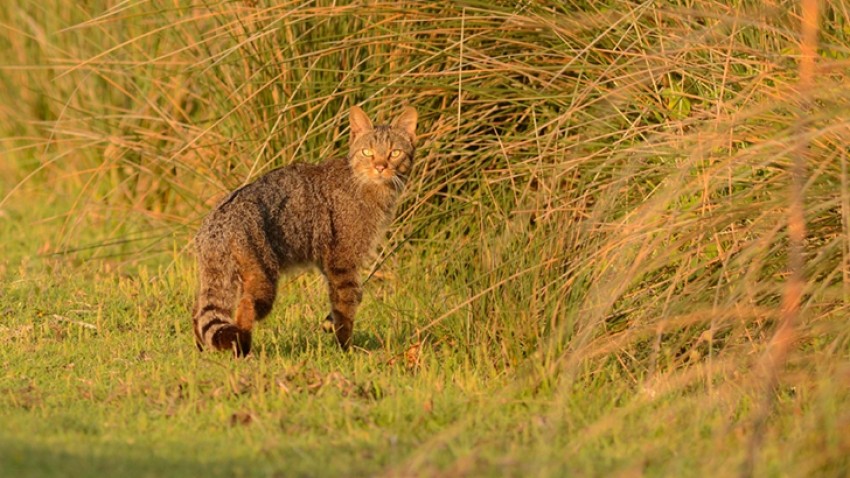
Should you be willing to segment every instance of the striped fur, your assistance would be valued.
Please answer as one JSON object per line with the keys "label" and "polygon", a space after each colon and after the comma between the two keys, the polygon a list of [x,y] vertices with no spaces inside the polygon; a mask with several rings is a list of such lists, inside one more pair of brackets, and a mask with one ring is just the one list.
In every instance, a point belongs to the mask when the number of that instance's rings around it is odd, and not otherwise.
{"label": "striped fur", "polygon": [[362,110],[353,106],[350,114],[351,136],[349,157],[330,160],[318,165],[297,163],[272,171],[229,195],[206,217],[195,239],[199,272],[199,288],[193,316],[195,338],[199,349],[232,350],[237,356],[250,353],[252,325],[272,312],[279,275],[292,266],[310,264],[317,266],[327,279],[331,310],[324,327],[334,332],[341,347],[346,350],[351,342],[353,323],[362,295],[358,270],[374,248],[388,222],[393,218],[397,198],[412,166],[415,150],[416,111],[408,107],[389,125],[374,126]]}

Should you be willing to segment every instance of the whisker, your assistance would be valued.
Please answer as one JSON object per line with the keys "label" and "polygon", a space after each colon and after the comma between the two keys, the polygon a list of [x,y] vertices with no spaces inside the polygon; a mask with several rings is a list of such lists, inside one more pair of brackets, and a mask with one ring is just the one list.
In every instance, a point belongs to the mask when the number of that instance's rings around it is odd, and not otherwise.
{"label": "whisker", "polygon": [[400,192],[404,187],[404,183],[401,178],[397,175],[392,177],[392,180],[393,184],[396,188],[396,190]]}

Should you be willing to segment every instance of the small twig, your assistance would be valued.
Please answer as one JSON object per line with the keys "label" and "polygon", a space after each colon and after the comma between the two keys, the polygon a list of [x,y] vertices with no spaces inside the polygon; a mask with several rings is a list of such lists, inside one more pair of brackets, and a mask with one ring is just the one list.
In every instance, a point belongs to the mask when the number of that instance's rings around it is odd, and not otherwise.
{"label": "small twig", "polygon": [[461,27],[460,31],[459,54],[458,77],[458,88],[457,118],[456,135],[460,137],[460,130],[462,123],[461,119],[462,105],[462,94],[463,72],[464,48],[465,26],[465,8],[463,8],[461,15]]}
{"label": "small twig", "polygon": [[57,314],[53,314],[52,317],[56,320],[73,324],[93,330],[97,331],[97,327],[93,324],[78,320],[71,319]]}

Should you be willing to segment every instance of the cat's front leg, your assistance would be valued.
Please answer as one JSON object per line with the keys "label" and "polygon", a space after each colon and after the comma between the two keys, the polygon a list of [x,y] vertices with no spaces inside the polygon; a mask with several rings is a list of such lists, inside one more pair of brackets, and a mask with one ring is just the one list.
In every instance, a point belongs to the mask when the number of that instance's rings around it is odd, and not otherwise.
{"label": "cat's front leg", "polygon": [[343,350],[347,350],[351,344],[351,339],[353,331],[353,322],[358,307],[362,299],[362,293],[358,275],[358,270],[356,266],[351,264],[335,264],[325,268],[325,273],[328,283],[331,306],[331,312],[323,325],[325,330],[334,332],[339,343]]}

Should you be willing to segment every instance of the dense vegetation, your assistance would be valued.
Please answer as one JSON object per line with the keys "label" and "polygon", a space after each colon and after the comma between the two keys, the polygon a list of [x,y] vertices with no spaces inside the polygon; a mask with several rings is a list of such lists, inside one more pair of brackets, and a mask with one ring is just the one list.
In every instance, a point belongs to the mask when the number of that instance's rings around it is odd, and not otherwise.
{"label": "dense vegetation", "polygon": [[[850,7],[842,0],[821,0],[815,82],[800,89],[800,5],[789,1],[477,1],[443,2],[219,1],[7,0],[0,10],[0,364],[0,468],[21,476],[104,473],[138,475],[375,475],[727,475],[749,467],[762,476],[838,476],[850,473],[850,324],[850,190],[848,186]],[[283,282],[275,312],[255,333],[257,352],[247,360],[195,352],[188,320],[195,282],[191,237],[204,214],[226,192],[281,164],[316,161],[345,151],[348,108],[355,103],[386,119],[406,103],[420,111],[420,155],[387,243],[374,262],[352,354],[342,354],[319,328],[326,309],[322,279],[308,271]],[[788,277],[792,161],[805,160],[804,288],[789,354],[779,364],[766,360],[780,321]]]}

